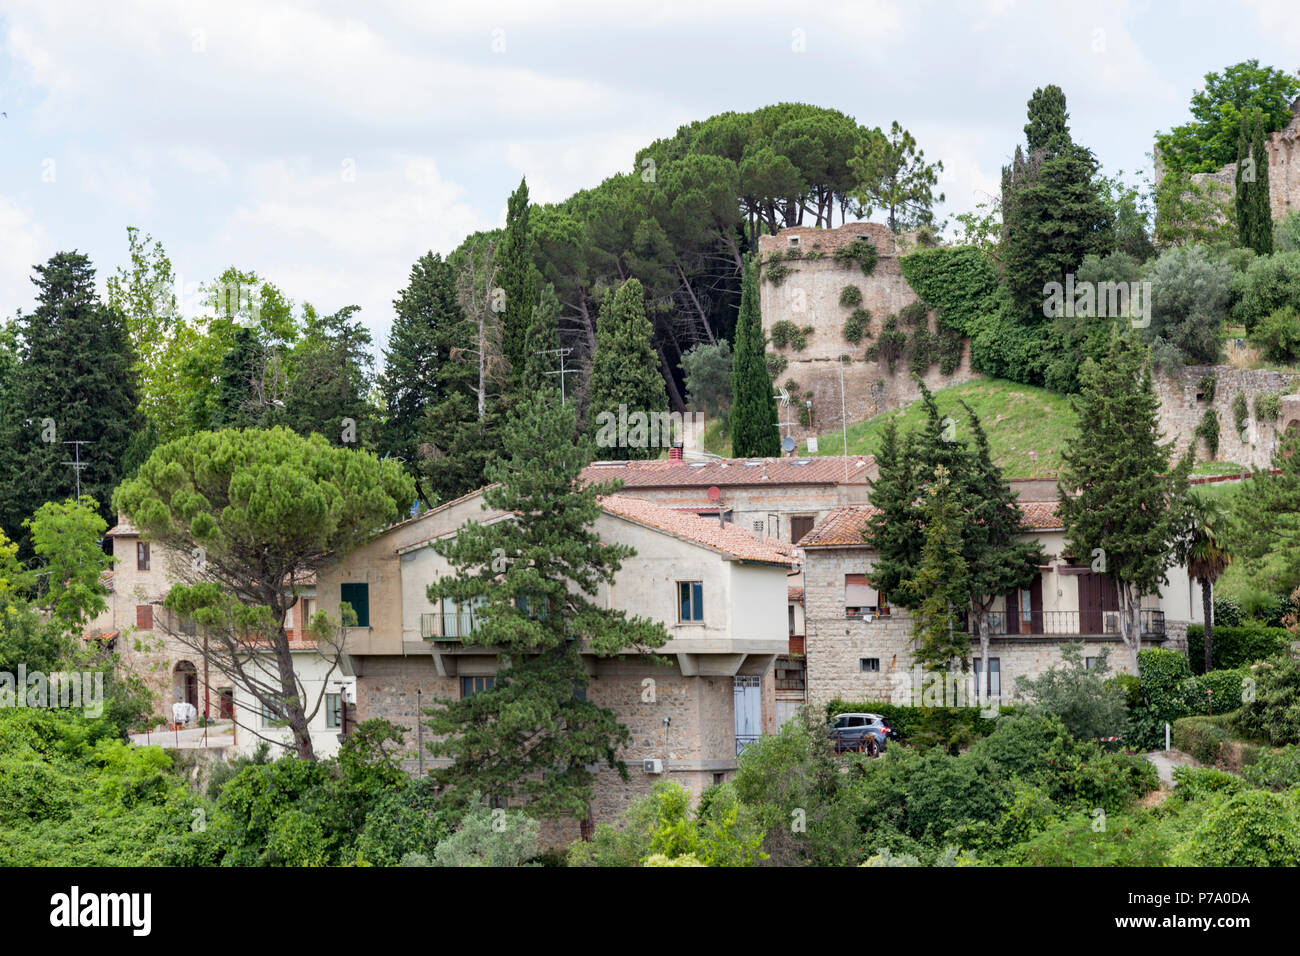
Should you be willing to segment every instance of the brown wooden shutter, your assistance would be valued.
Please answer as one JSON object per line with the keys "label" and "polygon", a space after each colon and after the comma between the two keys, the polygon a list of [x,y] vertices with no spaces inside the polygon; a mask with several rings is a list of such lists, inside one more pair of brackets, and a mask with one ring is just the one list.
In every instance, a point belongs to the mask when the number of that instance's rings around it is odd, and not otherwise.
{"label": "brown wooden shutter", "polygon": [[147,604],[143,605],[138,605],[136,609],[137,619],[137,628],[141,630],[152,630],[153,626],[153,610],[152,605]]}
{"label": "brown wooden shutter", "polygon": [[1031,634],[1040,634],[1044,633],[1043,590],[1042,573],[1035,575],[1030,587]]}

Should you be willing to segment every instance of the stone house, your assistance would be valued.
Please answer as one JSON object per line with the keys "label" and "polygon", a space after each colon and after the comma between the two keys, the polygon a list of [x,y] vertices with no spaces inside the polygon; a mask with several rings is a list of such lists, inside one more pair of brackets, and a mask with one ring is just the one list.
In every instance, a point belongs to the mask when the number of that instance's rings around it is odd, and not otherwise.
{"label": "stone house", "polygon": [[[818,708],[831,700],[907,702],[907,697],[922,691],[912,657],[911,621],[906,611],[894,606],[870,584],[874,554],[862,538],[874,510],[868,506],[839,509],[802,541],[806,626],[807,700]],[[996,600],[988,616],[990,643],[988,683],[993,697],[1013,698],[1016,678],[1037,676],[1060,661],[1060,645],[1067,641],[1083,641],[1087,659],[1108,647],[1112,670],[1131,670],[1131,661],[1119,633],[1119,605],[1114,583],[1069,554],[1055,501],[1021,501],[1020,506],[1034,538],[1041,544],[1045,559],[1030,587]],[[1144,646],[1162,646],[1185,650],[1187,625],[1202,622],[1199,583],[1189,580],[1185,568],[1171,568],[1163,592],[1142,599]],[[984,674],[977,631],[971,638],[971,662],[974,675]]]}
{"label": "stone house", "polygon": [[[706,786],[725,780],[737,766],[737,754],[754,737],[777,726],[772,665],[790,646],[783,611],[794,550],[773,540],[762,540],[736,526],[623,495],[606,496],[594,529],[602,540],[631,545],[637,552],[593,599],[600,605],[659,620],[672,638],[659,652],[663,665],[631,652],[611,659],[583,655],[591,680],[586,692],[590,700],[614,710],[633,737],[622,755],[632,776],[627,784],[607,768],[600,772],[588,822],[614,820],[631,800],[662,779],[677,780],[697,797]],[[350,670],[357,675],[357,719],[385,718],[407,729],[405,767],[417,773],[433,764],[419,745],[428,738],[417,717],[440,699],[456,699],[490,688],[500,666],[496,650],[469,642],[475,628],[473,608],[430,603],[426,587],[452,570],[429,545],[454,534],[468,520],[484,523],[515,520],[512,515],[485,508],[481,490],[388,528],[318,576],[320,606],[331,611],[346,599],[358,612],[357,626],[348,630],[345,648]],[[572,825],[553,835],[559,839],[579,835]]]}
{"label": "stone house", "polygon": [[824,456],[796,458],[622,461],[595,462],[582,472],[582,481],[623,481],[619,495],[641,499],[687,514],[718,518],[759,536],[794,544],[835,508],[866,503],[870,481],[878,475],[872,456]]}
{"label": "stone house", "polygon": [[[116,565],[105,577],[108,607],[87,625],[83,639],[99,641],[118,654],[121,668],[141,678],[151,693],[155,715],[170,720],[174,703],[183,702],[195,705],[199,715],[214,720],[235,719],[236,696],[233,681],[204,661],[203,653],[178,635],[192,638],[199,633],[193,623],[176,619],[161,605],[173,583],[183,580],[180,571],[191,558],[148,540],[124,515],[105,535],[111,542]],[[290,610],[286,623],[291,643],[304,644],[304,624],[314,611],[314,578],[299,581],[301,598]]]}

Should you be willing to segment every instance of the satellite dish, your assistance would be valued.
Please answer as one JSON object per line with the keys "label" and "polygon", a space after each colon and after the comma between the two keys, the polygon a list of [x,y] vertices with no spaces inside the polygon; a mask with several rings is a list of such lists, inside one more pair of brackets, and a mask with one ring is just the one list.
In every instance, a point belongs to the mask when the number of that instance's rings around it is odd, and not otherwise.
{"label": "satellite dish", "polygon": [[782,448],[784,452],[789,453],[793,452],[796,447],[796,441],[791,437],[787,436],[782,441]]}
{"label": "satellite dish", "polygon": [[716,486],[710,486],[707,490],[707,496],[710,501],[717,502],[721,496],[721,490]]}

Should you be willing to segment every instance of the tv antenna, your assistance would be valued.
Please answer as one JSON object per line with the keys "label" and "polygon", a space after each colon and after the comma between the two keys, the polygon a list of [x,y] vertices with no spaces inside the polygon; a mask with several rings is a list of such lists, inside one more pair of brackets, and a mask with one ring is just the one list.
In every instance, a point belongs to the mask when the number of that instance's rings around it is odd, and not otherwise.
{"label": "tv antenna", "polygon": [[76,478],[76,496],[79,502],[81,496],[80,479],[81,471],[89,465],[89,462],[82,462],[80,458],[80,445],[94,444],[96,442],[75,440],[77,441],[63,441],[62,444],[69,444],[74,446],[74,461],[63,461],[62,464],[73,466]]}
{"label": "tv antenna", "polygon": [[565,376],[579,370],[565,367],[565,358],[574,351],[568,346],[554,349],[539,351],[533,354],[542,355],[559,354],[560,368],[556,370],[545,371],[545,375],[560,375],[562,405],[565,400]]}

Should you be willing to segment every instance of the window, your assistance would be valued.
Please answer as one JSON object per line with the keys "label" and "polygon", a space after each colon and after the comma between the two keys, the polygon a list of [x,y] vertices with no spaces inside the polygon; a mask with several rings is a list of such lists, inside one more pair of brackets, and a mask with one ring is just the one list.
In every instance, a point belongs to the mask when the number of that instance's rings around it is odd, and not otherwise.
{"label": "window", "polygon": [[695,581],[678,582],[679,594],[679,620],[684,623],[703,622],[702,598],[702,582]]}
{"label": "window", "polygon": [[495,682],[495,676],[487,676],[485,677],[461,677],[461,684],[462,698],[467,698],[479,693],[493,689]]}
{"label": "window", "polygon": [[265,729],[273,726],[273,723],[280,721],[281,717],[278,713],[266,704],[262,702],[261,707],[261,727]]}
{"label": "window", "polygon": [[137,570],[142,571],[150,571],[150,548],[148,543],[144,542],[137,542]]}
{"label": "window", "polygon": [[788,239],[788,245],[791,247],[798,247],[800,243],[800,237],[796,236],[789,236]]}
{"label": "window", "polygon": [[1085,657],[1085,669],[1092,669],[1097,666],[1098,658],[1096,657]]}
{"label": "window", "polygon": [[795,636],[795,608],[793,604],[788,605],[789,630],[788,632],[789,636]]}
{"label": "window", "polygon": [[714,785],[722,785],[725,781],[725,773],[714,772],[713,777],[713,781]]}
{"label": "window", "polygon": [[765,532],[766,525],[764,521],[759,520],[753,522],[753,528],[755,533],[761,535]]}
{"label": "window", "polygon": [[870,584],[865,574],[845,574],[845,605],[846,617],[861,617],[866,614],[879,615],[886,615],[890,612],[883,596]]}
{"label": "window", "polygon": [[312,613],[312,599],[305,597],[299,599],[298,622],[298,627],[305,630],[309,625]]}
{"label": "window", "polygon": [[369,610],[368,583],[343,583],[341,587],[341,602],[349,604],[356,615],[355,627],[369,627]]}
{"label": "window", "polygon": [[811,531],[814,525],[814,518],[810,516],[795,516],[790,519],[790,526],[791,534],[790,540],[793,545]]}
{"label": "window", "polygon": [[878,658],[860,658],[860,672],[869,673],[874,673],[879,672],[880,666]]}
{"label": "window", "polygon": [[[1000,658],[989,658],[988,696],[1001,697],[1000,674]],[[976,657],[973,661],[974,674],[976,679],[977,696],[983,699],[985,684],[983,679],[982,664],[982,659]]]}
{"label": "window", "polygon": [[146,604],[137,606],[136,611],[137,620],[136,625],[139,630],[152,630],[153,626],[153,612],[152,605]]}
{"label": "window", "polygon": [[337,728],[341,727],[342,705],[342,698],[340,693],[334,693],[325,695],[325,715],[327,728]]}

